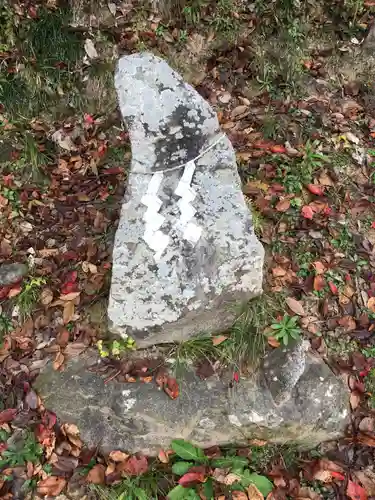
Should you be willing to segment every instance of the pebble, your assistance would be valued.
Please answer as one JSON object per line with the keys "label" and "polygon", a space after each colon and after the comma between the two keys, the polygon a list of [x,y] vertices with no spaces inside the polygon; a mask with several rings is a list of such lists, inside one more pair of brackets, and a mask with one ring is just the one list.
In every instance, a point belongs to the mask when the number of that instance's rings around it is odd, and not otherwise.
{"label": "pebble", "polygon": [[0,286],[6,286],[14,284],[20,281],[28,272],[28,268],[25,264],[19,263],[12,263],[8,264],[0,264]]}

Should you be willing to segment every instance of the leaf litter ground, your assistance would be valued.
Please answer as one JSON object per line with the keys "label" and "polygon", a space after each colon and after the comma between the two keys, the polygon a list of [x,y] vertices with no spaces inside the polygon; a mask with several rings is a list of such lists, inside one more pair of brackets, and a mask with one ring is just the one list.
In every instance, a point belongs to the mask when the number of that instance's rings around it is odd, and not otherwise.
{"label": "leaf litter ground", "polygon": [[[0,58],[3,72],[0,82],[1,109],[0,180],[1,235],[0,261],[27,263],[30,271],[23,280],[1,287],[0,410],[0,494],[3,499],[67,495],[72,498],[165,498],[231,498],[338,498],[365,499],[375,495],[374,453],[375,365],[375,284],[374,275],[375,209],[375,149],[374,62],[368,49],[373,33],[374,4],[359,1],[296,5],[287,1],[241,5],[224,0],[217,2],[187,2],[173,22],[137,3],[100,4],[90,13],[74,2],[65,10],[56,2],[5,3],[1,8]],[[308,455],[252,439],[247,448],[232,450],[213,449],[202,452],[187,443],[176,443],[153,460],[115,450],[106,458],[94,450],[86,450],[74,425],[58,422],[32,389],[32,380],[52,356],[55,370],[62,370],[66,361],[105,337],[105,306],[111,270],[111,249],[130,158],[129,138],[121,123],[113,92],[112,74],[117,52],[128,53],[148,49],[167,58],[217,110],[222,125],[235,147],[246,199],[252,212],[255,229],[267,251],[265,295],[258,307],[239,316],[256,324],[261,340],[252,353],[259,358],[264,342],[274,349],[291,337],[303,335],[336,372],[347,379],[353,418],[345,438]],[[199,376],[207,377],[231,361],[234,383],[239,382],[250,354],[246,321],[227,334],[172,348],[178,359],[193,359]],[[172,399],[178,396],[178,384],[160,359],[148,361],[119,357],[132,346],[102,345],[98,351],[111,351],[101,367],[106,380],[155,382]]]}

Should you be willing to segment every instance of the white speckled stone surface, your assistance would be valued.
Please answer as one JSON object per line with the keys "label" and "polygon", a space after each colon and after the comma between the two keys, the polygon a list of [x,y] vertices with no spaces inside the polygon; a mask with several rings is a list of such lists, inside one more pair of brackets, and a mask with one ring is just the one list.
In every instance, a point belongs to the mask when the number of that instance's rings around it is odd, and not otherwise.
{"label": "white speckled stone surface", "polygon": [[180,214],[177,203],[179,199],[174,192],[184,169],[166,173],[157,195],[163,201],[159,212],[165,219],[161,231],[169,236],[170,242],[159,262],[155,262],[154,251],[144,242],[145,222],[143,218],[146,208],[141,202],[153,173],[192,160],[217,140],[221,133],[216,114],[205,100],[161,59],[147,53],[121,57],[116,74],[116,84],[122,115],[129,130],[132,148],[132,161],[127,190],[116,235],[113,256],[113,270],[108,314],[112,331],[120,335],[129,334],[135,338],[139,347],[182,340],[203,332],[213,333],[229,327],[234,319],[233,303],[245,301],[261,293],[264,250],[254,233],[250,214],[243,197],[233,147],[226,136],[196,162],[196,169],[190,186],[198,193],[192,204],[197,210],[192,222],[203,229],[201,237],[195,246],[184,240],[176,224]]}

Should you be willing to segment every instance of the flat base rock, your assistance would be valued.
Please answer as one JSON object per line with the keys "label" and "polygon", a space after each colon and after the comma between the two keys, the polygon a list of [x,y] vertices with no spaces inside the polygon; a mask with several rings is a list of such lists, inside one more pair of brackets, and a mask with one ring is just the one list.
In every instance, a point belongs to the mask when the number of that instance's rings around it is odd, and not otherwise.
{"label": "flat base rock", "polygon": [[98,447],[105,452],[117,449],[154,455],[162,448],[168,448],[172,439],[183,438],[203,447],[232,444],[245,445],[249,438],[257,438],[279,443],[294,443],[305,449],[311,448],[324,441],[334,439],[341,435],[347,423],[349,413],[347,390],[343,381],[335,376],[324,362],[309,353],[299,343],[296,348],[288,351],[280,349],[273,351],[265,360],[263,371],[252,378],[233,383],[230,374],[201,380],[193,373],[187,373],[180,383],[180,396],[175,400],[171,399],[153,383],[121,383],[114,381],[105,384],[102,376],[88,369],[97,366],[98,361],[95,353],[88,352],[68,364],[63,372],[57,372],[49,364],[35,381],[34,388],[39,392],[47,408],[55,412],[61,421],[78,424],[82,438],[89,447]]}

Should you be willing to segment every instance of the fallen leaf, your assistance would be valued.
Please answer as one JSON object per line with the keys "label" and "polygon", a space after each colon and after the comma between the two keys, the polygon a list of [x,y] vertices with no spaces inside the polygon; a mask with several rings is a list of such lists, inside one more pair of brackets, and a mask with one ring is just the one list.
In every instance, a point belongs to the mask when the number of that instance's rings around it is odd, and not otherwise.
{"label": "fallen leaf", "polygon": [[356,323],[355,319],[351,316],[349,315],[345,315],[347,316],[344,316],[338,320],[338,324],[344,328],[348,332],[356,330]]}
{"label": "fallen leaf", "polygon": [[323,263],[319,261],[315,261],[313,264],[315,271],[317,275],[320,275],[325,273],[326,269]]}
{"label": "fallen leaf", "polygon": [[280,267],[276,267],[272,269],[272,274],[276,277],[282,277],[286,275],[286,270],[284,268]]}
{"label": "fallen leaf", "polygon": [[59,369],[63,364],[65,360],[65,358],[62,352],[58,352],[56,355],[56,356],[53,363],[53,369],[55,370],[59,370]]}
{"label": "fallen leaf", "polygon": [[109,455],[109,459],[115,462],[122,462],[126,461],[129,457],[129,455],[121,451],[117,450],[113,451],[111,451]]}
{"label": "fallen leaf", "polygon": [[178,482],[181,486],[186,487],[196,483],[203,483],[205,480],[205,476],[203,473],[195,472],[188,472],[181,477]]}
{"label": "fallen leaf", "polygon": [[325,281],[322,275],[318,275],[314,277],[313,287],[315,291],[320,291],[324,289],[325,285]]}
{"label": "fallen leaf", "polygon": [[233,500],[248,500],[248,497],[246,493],[239,491],[232,491],[232,492],[231,496]]}
{"label": "fallen leaf", "polygon": [[334,186],[334,183],[330,176],[326,173],[324,171],[321,175],[320,173],[319,180],[320,184],[324,186],[330,187]]}
{"label": "fallen leaf", "polygon": [[70,335],[69,331],[65,328],[63,328],[63,329],[59,331],[56,337],[56,341],[59,346],[65,346],[68,344]]}
{"label": "fallen leaf", "polygon": [[268,336],[268,344],[272,347],[276,348],[280,347],[280,342],[274,337],[270,336],[269,338]]}
{"label": "fallen leaf", "polygon": [[319,196],[321,196],[324,194],[324,190],[321,186],[314,184],[309,184],[308,183],[307,188],[312,194]]}
{"label": "fallen leaf", "polygon": [[306,313],[305,312],[303,307],[301,303],[292,297],[290,297],[286,299],[286,303],[291,310],[291,311],[300,316],[305,316]]}
{"label": "fallen leaf", "polygon": [[63,320],[64,324],[66,324],[70,322],[73,319],[75,310],[75,306],[73,302],[72,301],[68,301],[64,306],[63,313]]}
{"label": "fallen leaf", "polygon": [[288,199],[283,199],[285,200],[281,200],[276,204],[275,209],[279,212],[286,212],[290,207],[290,200]]}
{"label": "fallen leaf", "polygon": [[361,399],[361,394],[356,391],[354,391],[350,393],[350,405],[352,409],[353,410],[354,410],[359,406]]}
{"label": "fallen leaf", "polygon": [[176,379],[172,377],[168,377],[166,383],[163,388],[167,395],[172,399],[176,399],[179,395],[179,387],[178,383]]}
{"label": "fallen leaf", "polygon": [[262,494],[254,484],[250,484],[247,490],[248,499],[251,500],[263,500],[264,498],[263,494]]}
{"label": "fallen leaf", "polygon": [[42,290],[41,297],[41,302],[43,305],[47,305],[51,303],[53,299],[53,293],[51,289],[47,288],[46,288]]}
{"label": "fallen leaf", "polygon": [[37,409],[39,405],[39,398],[35,392],[36,391],[30,390],[27,394],[25,398],[25,401],[29,408],[33,410]]}
{"label": "fallen leaf", "polygon": [[223,479],[222,483],[229,486],[241,480],[241,477],[234,473],[228,473]]}
{"label": "fallen leaf", "polygon": [[86,39],[84,45],[84,49],[87,55],[90,59],[94,59],[98,57],[98,54],[95,48],[93,41],[90,39]]}
{"label": "fallen leaf", "polygon": [[66,486],[67,482],[65,478],[56,476],[48,476],[47,478],[38,482],[37,489],[39,495],[46,496],[50,496],[54,497],[59,496]]}
{"label": "fallen leaf", "polygon": [[64,301],[72,301],[78,297],[79,297],[81,292],[79,291],[75,291],[77,292],[72,292],[65,294],[61,294],[59,298]]}
{"label": "fallen leaf", "polygon": [[220,345],[221,344],[226,340],[228,339],[228,336],[224,335],[218,335],[220,336],[216,336],[212,337],[212,342],[214,346]]}
{"label": "fallen leaf", "polygon": [[368,300],[367,304],[367,308],[371,310],[374,314],[375,312],[375,297],[370,297]]}
{"label": "fallen leaf", "polygon": [[147,472],[148,468],[148,462],[146,457],[144,456],[132,456],[125,462],[121,470],[126,474],[132,476],[138,476]]}
{"label": "fallen leaf", "polygon": [[348,496],[351,500],[367,500],[368,497],[366,491],[363,487],[356,483],[350,480],[348,480],[347,490],[346,492]]}
{"label": "fallen leaf", "polygon": [[329,287],[332,293],[332,294],[337,295],[338,293],[338,289],[336,285],[331,281],[329,281],[328,284]]}
{"label": "fallen leaf", "polygon": [[272,153],[276,154],[280,154],[287,153],[287,148],[286,150],[285,146],[279,145],[274,145],[269,148]]}
{"label": "fallen leaf", "polygon": [[249,108],[245,105],[239,105],[232,110],[231,114],[231,118],[234,119],[247,112]]}
{"label": "fallen leaf", "polygon": [[0,412],[0,425],[10,422],[14,419],[16,415],[18,410],[9,408]]}
{"label": "fallen leaf", "polygon": [[89,483],[101,485],[105,484],[105,469],[104,465],[100,464],[96,464],[89,472],[86,477],[86,481]]}
{"label": "fallen leaf", "polygon": [[307,205],[302,207],[301,212],[304,218],[309,219],[313,219],[314,212],[310,206]]}
{"label": "fallen leaf", "polygon": [[165,464],[169,463],[169,456],[164,450],[160,450],[160,452],[158,454],[158,458],[160,462]]}

